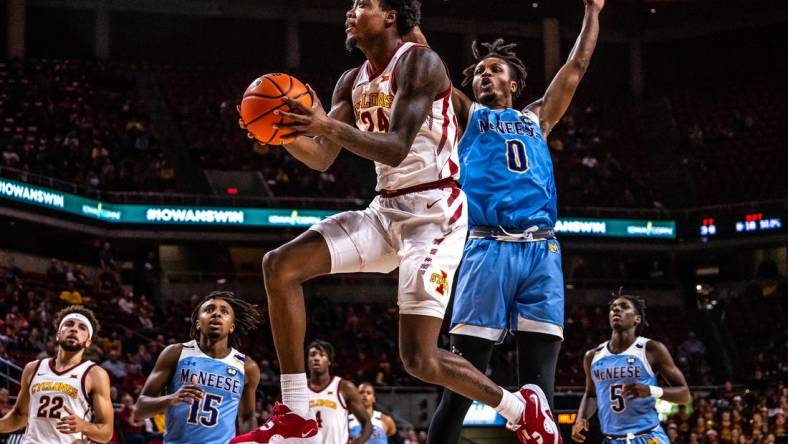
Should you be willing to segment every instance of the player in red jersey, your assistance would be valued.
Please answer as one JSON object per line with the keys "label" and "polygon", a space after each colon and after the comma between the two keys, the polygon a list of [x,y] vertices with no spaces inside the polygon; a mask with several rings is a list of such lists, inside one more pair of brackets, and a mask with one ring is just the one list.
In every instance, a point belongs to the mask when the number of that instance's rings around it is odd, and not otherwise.
{"label": "player in red jersey", "polygon": [[[496,385],[462,357],[438,348],[437,341],[468,228],[465,197],[454,181],[459,175],[456,149],[457,125],[451,100],[451,82],[441,58],[431,49],[401,40],[420,20],[420,2],[416,0],[356,0],[346,15],[347,47],[360,49],[368,59],[361,67],[349,70],[340,79],[334,91],[331,110],[326,113],[316,96],[311,109],[289,100],[289,105],[299,113],[276,112],[292,121],[278,126],[298,138],[284,147],[304,164],[320,171],[329,168],[342,148],[375,162],[379,194],[365,211],[344,212],[318,223],[296,239],[265,255],[263,266],[273,335],[282,371],[282,393],[285,406],[278,406],[272,419],[253,436],[236,438],[235,442],[268,442],[276,436],[307,443],[319,442],[314,420],[308,418],[308,389],[304,366],[303,345],[306,323],[302,284],[317,276],[336,273],[367,272],[388,273],[399,267],[400,353],[407,372],[426,382],[436,384],[491,406],[514,424],[524,424],[526,418],[534,430],[550,411],[538,397],[522,399]],[[525,433],[517,433],[522,442],[530,442]],[[552,434],[543,438],[551,443],[558,441]]]}

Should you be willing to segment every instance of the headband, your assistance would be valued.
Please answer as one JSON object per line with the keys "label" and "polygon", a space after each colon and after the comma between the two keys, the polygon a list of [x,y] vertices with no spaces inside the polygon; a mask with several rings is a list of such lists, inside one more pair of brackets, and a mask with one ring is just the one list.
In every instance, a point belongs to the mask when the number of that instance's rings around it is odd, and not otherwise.
{"label": "headband", "polygon": [[75,320],[80,322],[86,325],[88,329],[89,333],[89,339],[93,337],[93,328],[92,324],[87,317],[81,314],[77,313],[70,313],[64,317],[59,326],[58,329],[62,328],[64,323],[68,320]]}

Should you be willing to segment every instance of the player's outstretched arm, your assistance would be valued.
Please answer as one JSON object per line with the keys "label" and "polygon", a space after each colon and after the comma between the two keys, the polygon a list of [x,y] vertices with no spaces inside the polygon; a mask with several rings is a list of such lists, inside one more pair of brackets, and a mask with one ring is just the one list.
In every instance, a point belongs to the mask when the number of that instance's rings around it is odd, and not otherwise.
{"label": "player's outstretched arm", "polygon": [[66,415],[61,417],[56,426],[57,430],[66,434],[81,434],[93,441],[101,443],[109,442],[112,438],[114,425],[114,413],[110,397],[110,380],[106,370],[97,366],[92,366],[87,375],[86,388],[90,394],[94,415],[92,422],[88,422],[74,414],[69,407],[65,407]]}
{"label": "player's outstretched arm", "polygon": [[577,442],[584,442],[586,438],[585,434],[588,430],[588,421],[593,416],[597,409],[595,384],[590,376],[590,367],[595,351],[594,349],[585,352],[584,361],[584,367],[586,378],[585,387],[585,391],[578,410],[575,423],[572,428],[572,439]]}
{"label": "player's outstretched arm", "polygon": [[132,420],[139,421],[151,417],[173,405],[183,402],[188,402],[201,399],[203,392],[196,384],[184,384],[177,392],[166,395],[161,395],[172,377],[182,350],[182,344],[174,344],[165,348],[158,357],[153,370],[147,379],[137,401]]}
{"label": "player's outstretched arm", "polygon": [[543,97],[535,102],[527,106],[526,110],[534,112],[539,118],[542,131],[546,137],[562,117],[568,108],[579,84],[588,67],[597,42],[599,30],[599,13],[603,9],[605,0],[583,0],[585,5],[585,14],[580,34],[566,62],[553,79]]}
{"label": "player's outstretched arm", "polygon": [[253,430],[256,426],[255,416],[256,400],[256,390],[258,386],[260,378],[260,374],[259,365],[248,355],[245,361],[244,380],[244,388],[238,412],[238,424],[239,434],[243,434]]}
{"label": "player's outstretched arm", "polygon": [[[651,340],[646,343],[646,351],[653,369],[662,376],[669,386],[657,389],[662,392],[661,396],[655,395],[672,403],[687,404],[691,399],[691,394],[684,376],[680,369],[678,369],[670,353],[665,345],[659,341]],[[621,393],[626,397],[633,398],[637,397],[644,398],[655,396],[651,387],[641,384],[625,384]]]}
{"label": "player's outstretched arm", "polygon": [[34,373],[39,365],[39,361],[32,361],[25,366],[21,375],[20,388],[17,398],[13,407],[7,414],[0,419],[0,433],[10,433],[23,428],[27,425],[29,404],[29,385]]}
{"label": "player's outstretched arm", "polygon": [[[287,100],[292,109],[296,109],[300,114],[280,112],[280,115],[290,118],[294,123],[279,125],[302,134],[318,136],[322,135],[339,145],[362,157],[391,166],[398,166],[407,155],[420,128],[429,113],[435,97],[450,88],[450,82],[439,56],[429,48],[417,48],[403,55],[397,64],[395,71],[398,87],[392,107],[390,122],[378,122],[374,125],[382,132],[362,131],[349,124],[326,115],[321,106],[308,108],[296,101]],[[387,124],[388,130],[382,130]]]}
{"label": "player's outstretched arm", "polygon": [[346,403],[348,409],[355,417],[361,426],[361,432],[359,436],[352,441],[352,444],[359,444],[364,443],[372,436],[373,428],[369,417],[366,410],[362,404],[361,397],[356,386],[352,383],[343,379],[340,383],[340,392]]}

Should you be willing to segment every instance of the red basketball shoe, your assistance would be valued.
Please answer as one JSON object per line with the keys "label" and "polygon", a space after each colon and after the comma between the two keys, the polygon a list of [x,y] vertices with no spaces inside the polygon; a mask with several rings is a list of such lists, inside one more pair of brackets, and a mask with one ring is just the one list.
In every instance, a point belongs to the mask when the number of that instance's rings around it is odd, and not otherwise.
{"label": "red basketball shoe", "polygon": [[237,436],[230,441],[230,444],[272,444],[276,443],[291,444],[320,444],[321,440],[316,421],[312,419],[306,419],[293,412],[285,405],[277,402],[274,408],[274,415],[264,424],[260,427],[246,434]]}
{"label": "red basketball shoe", "polygon": [[511,430],[515,431],[521,444],[564,444],[557,425],[555,422],[547,400],[545,394],[539,386],[532,384],[527,384],[520,389],[518,397],[522,397],[525,404],[525,409],[519,423],[510,427]]}

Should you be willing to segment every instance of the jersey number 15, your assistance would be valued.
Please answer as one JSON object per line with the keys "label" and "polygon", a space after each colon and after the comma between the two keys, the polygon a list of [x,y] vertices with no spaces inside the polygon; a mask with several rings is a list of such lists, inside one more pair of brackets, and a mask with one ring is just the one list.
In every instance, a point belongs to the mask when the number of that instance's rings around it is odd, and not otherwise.
{"label": "jersey number 15", "polygon": [[219,406],[222,404],[223,398],[222,396],[210,393],[204,393],[203,398],[199,400],[192,400],[187,421],[187,423],[196,425],[198,424],[207,427],[213,427],[217,424],[219,417]]}

